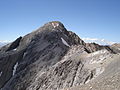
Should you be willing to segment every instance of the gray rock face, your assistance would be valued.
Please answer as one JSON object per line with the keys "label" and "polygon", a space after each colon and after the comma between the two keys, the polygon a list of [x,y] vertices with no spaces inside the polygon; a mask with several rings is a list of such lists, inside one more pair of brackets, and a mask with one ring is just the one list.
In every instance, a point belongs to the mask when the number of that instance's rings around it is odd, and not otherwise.
{"label": "gray rock face", "polygon": [[119,53],[120,53],[120,43],[117,44],[117,43],[114,44],[110,46],[111,50],[112,48],[114,52]]}
{"label": "gray rock face", "polygon": [[23,38],[21,37],[20,37],[14,41],[9,47],[6,51],[9,51],[14,49],[18,47],[21,39]]}
{"label": "gray rock face", "polygon": [[[97,59],[103,60],[105,59],[99,59],[102,58],[93,54],[93,56],[88,54],[99,50],[105,49],[106,51],[101,52],[104,53],[108,53],[105,55],[110,55],[111,53],[115,53],[109,47],[97,45],[98,44],[87,44],[82,40],[74,33],[70,31],[67,31],[63,24],[57,21],[53,21],[46,24],[37,30],[23,37],[21,37],[17,39],[12,43],[5,46],[0,49],[0,86],[1,90],[51,90],[55,90],[84,84],[96,76],[96,72],[95,69],[91,69],[87,67],[88,63],[94,59],[91,57],[94,57],[96,61],[96,56],[97,57],[99,57]],[[99,53],[97,53],[101,55],[103,54]],[[102,56],[102,57],[106,57],[107,56]]]}
{"label": "gray rock face", "polygon": [[118,53],[116,52],[111,48],[109,47],[111,46],[104,46],[94,43],[86,43],[85,45],[86,49],[90,52],[94,52],[102,49],[107,49],[109,52],[114,53]]}
{"label": "gray rock face", "polygon": [[5,54],[7,53],[1,55],[0,58],[0,70],[2,73],[0,76],[0,87],[4,86],[5,83],[10,80],[10,79],[13,75],[13,68],[17,61],[18,62],[22,57],[22,53],[24,52],[21,51],[16,53],[14,52],[9,53]]}

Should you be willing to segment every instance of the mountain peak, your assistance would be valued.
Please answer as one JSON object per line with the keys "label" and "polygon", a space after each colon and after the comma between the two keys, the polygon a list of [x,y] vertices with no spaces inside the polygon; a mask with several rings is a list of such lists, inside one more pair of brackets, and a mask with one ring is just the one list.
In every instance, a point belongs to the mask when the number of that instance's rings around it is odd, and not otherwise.
{"label": "mountain peak", "polygon": [[58,26],[64,27],[64,25],[59,21],[52,21],[48,23],[53,24],[51,25],[55,28],[56,27],[60,27]]}
{"label": "mountain peak", "polygon": [[42,27],[48,27],[52,30],[64,30],[65,28],[63,24],[64,23],[62,23],[59,21],[52,21],[47,23]]}

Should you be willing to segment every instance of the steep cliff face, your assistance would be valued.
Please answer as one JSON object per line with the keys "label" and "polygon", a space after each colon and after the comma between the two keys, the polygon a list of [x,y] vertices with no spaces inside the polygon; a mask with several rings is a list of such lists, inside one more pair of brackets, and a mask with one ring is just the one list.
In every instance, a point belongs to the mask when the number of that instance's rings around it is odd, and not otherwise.
{"label": "steep cliff face", "polygon": [[[95,77],[101,73],[98,73],[96,67],[92,68],[86,67],[88,64],[93,63],[98,61],[104,61],[105,58],[110,57],[113,52],[114,54],[114,51],[107,46],[101,46],[97,44],[87,44],[82,40],[74,33],[70,31],[67,31],[67,30],[62,23],[57,21],[53,21],[46,24],[37,30],[24,36],[25,37],[20,37],[13,42],[5,46],[0,49],[0,86],[1,90],[45,90],[49,89],[54,90],[84,84],[88,82]],[[99,50],[103,50],[94,54],[95,53],[92,53]]]}

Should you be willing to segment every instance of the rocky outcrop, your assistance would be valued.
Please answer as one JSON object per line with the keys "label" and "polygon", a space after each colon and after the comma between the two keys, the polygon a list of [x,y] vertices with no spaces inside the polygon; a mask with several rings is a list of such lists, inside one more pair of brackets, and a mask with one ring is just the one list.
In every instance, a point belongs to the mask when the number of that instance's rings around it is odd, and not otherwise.
{"label": "rocky outcrop", "polygon": [[93,52],[103,49],[107,49],[109,52],[114,53],[118,53],[116,52],[111,48],[109,47],[111,46],[103,45],[105,46],[94,43],[86,43],[85,46],[86,48],[90,53]]}
{"label": "rocky outcrop", "polygon": [[114,52],[119,53],[120,53],[120,44],[118,43],[116,43],[110,46],[110,47]]}
{"label": "rocky outcrop", "polygon": [[[120,73],[119,69],[120,65],[120,54],[116,54],[112,55],[112,57],[105,59],[106,60],[101,63],[103,64],[97,64],[98,67],[99,65],[103,67],[104,67],[104,69],[102,68],[96,68],[97,74],[98,72],[102,73],[100,74],[95,78],[90,80],[88,83],[81,85],[69,88],[62,89],[65,90],[119,90],[120,88]],[[94,67],[96,67],[96,64],[94,64]]]}
{"label": "rocky outcrop", "polygon": [[15,49],[19,46],[20,40],[23,38],[21,37],[18,38],[13,42],[12,43],[6,51],[9,51]]}
{"label": "rocky outcrop", "polygon": [[[46,24],[40,28],[24,36],[17,39],[12,43],[9,44],[5,46],[0,49],[0,86],[1,90],[52,90],[61,89],[63,88],[75,86],[85,84],[100,74],[100,73],[96,72],[102,70],[100,69],[86,67],[92,62],[103,61],[106,59],[104,58],[110,57],[112,53],[115,53],[107,46],[101,46],[95,43],[89,44],[86,43],[82,40],[74,33],[70,31],[67,31],[67,30],[62,23],[57,21],[53,21]],[[103,50],[104,51],[96,52],[99,50]]]}

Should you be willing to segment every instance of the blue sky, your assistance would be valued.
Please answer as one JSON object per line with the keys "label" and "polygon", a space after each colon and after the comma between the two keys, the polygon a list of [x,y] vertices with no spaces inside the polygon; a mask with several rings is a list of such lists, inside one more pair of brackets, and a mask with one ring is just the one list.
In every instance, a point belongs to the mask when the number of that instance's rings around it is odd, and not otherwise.
{"label": "blue sky", "polygon": [[68,30],[71,30],[76,33],[82,38],[95,38],[104,39],[110,41],[116,42],[120,42],[120,0],[0,0],[0,40],[6,40],[11,41],[16,39],[17,37],[22,36],[38,28],[47,22],[52,21],[61,21],[65,26]]}

